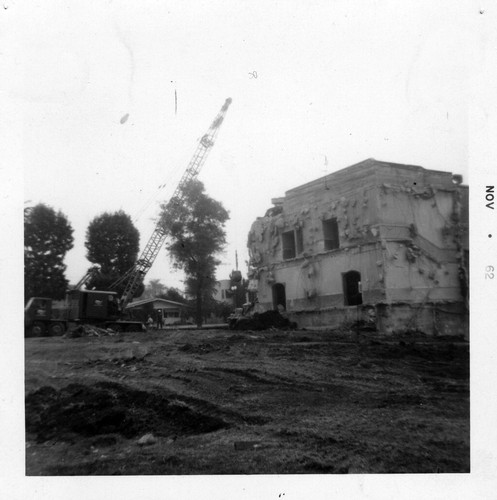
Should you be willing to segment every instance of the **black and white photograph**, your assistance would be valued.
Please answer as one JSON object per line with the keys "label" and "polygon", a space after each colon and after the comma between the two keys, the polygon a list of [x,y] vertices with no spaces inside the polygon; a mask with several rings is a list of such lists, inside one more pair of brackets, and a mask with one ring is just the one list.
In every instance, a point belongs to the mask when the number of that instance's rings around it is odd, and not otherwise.
{"label": "black and white photograph", "polygon": [[5,166],[3,284],[5,347],[14,346],[4,378],[7,389],[3,404],[12,410],[2,426],[14,458],[4,458],[6,498],[330,498],[495,498],[497,464],[495,418],[495,310],[497,264],[495,107],[490,73],[495,60],[497,8],[490,2],[389,0],[284,2],[196,1],[18,2],[6,0],[0,12],[0,59],[5,75],[0,91],[5,99]]}

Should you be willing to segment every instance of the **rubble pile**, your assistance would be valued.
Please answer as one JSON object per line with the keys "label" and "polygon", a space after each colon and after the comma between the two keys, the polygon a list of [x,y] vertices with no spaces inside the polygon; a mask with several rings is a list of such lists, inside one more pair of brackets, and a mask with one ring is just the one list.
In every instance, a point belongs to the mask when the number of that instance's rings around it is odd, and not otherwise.
{"label": "rubble pile", "polygon": [[64,334],[63,338],[93,337],[108,336],[112,336],[117,335],[117,332],[110,328],[105,329],[92,325],[82,324]]}
{"label": "rubble pile", "polygon": [[294,329],[297,325],[281,314],[277,311],[273,310],[269,310],[261,313],[254,312],[245,316],[241,314],[232,318],[229,323],[229,328],[236,330],[254,330],[279,329]]}

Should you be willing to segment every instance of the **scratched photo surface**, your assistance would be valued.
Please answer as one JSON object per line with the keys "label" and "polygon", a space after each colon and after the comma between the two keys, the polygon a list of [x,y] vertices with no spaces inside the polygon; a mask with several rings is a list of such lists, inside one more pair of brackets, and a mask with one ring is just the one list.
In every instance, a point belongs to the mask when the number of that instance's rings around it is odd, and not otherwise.
{"label": "scratched photo surface", "polygon": [[[334,485],[345,484],[357,495],[361,489],[348,479],[351,474],[375,488],[401,474],[414,489],[422,477],[457,491],[455,477],[464,485],[477,470],[489,471],[496,462],[487,452],[485,424],[491,418],[481,391],[479,374],[496,368],[484,360],[470,365],[470,352],[483,354],[492,340],[491,325],[474,328],[487,314],[474,312],[473,303],[483,306],[493,297],[495,222],[493,218],[496,179],[487,173],[491,144],[482,73],[489,54],[488,8],[467,2],[333,2],[140,2],[5,4],[2,8],[5,46],[16,46],[6,86],[14,130],[20,132],[24,255],[19,267],[25,279],[18,294],[25,307],[20,352],[24,363],[18,386],[22,419],[18,436],[25,446],[16,462],[33,481],[56,476],[83,476],[78,485],[93,485],[89,476],[133,476],[155,499],[148,475],[184,493],[197,475],[217,486],[239,475],[252,487],[263,479],[273,498],[291,498],[280,478],[291,478],[294,495],[303,494],[320,476],[315,498]],[[22,20],[22,30],[12,30],[13,22]],[[239,482],[233,482],[234,491],[244,491]],[[480,487],[484,499],[489,482]]]}

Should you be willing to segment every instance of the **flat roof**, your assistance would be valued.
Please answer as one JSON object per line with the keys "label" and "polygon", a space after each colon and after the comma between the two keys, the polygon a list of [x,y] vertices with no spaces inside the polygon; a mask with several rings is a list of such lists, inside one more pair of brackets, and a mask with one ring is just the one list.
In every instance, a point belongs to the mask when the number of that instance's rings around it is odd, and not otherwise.
{"label": "flat roof", "polygon": [[332,181],[334,177],[339,177],[363,168],[368,167],[372,168],[377,167],[393,167],[397,169],[407,170],[421,172],[427,172],[437,174],[453,175],[452,173],[447,171],[428,169],[418,165],[402,164],[391,162],[375,160],[374,158],[369,158],[357,163],[328,174],[286,191],[285,195],[293,193],[307,187],[324,182],[324,180]]}

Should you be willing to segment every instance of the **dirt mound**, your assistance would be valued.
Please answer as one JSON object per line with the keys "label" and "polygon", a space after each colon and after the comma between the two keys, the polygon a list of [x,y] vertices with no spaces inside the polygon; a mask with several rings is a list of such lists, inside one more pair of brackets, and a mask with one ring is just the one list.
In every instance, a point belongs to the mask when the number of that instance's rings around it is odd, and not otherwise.
{"label": "dirt mound", "polygon": [[147,432],[152,432],[157,436],[196,434],[211,432],[229,426],[226,422],[219,418],[203,414],[193,410],[181,401],[167,399],[158,395],[137,390],[115,383],[100,382],[92,386],[72,384],[58,391],[48,385],[26,396],[26,432],[34,434],[38,443],[53,439],[64,441],[71,441],[75,434],[87,437],[110,434],[120,434],[128,439]]}
{"label": "dirt mound", "polygon": [[59,338],[25,339],[26,392],[26,476],[95,475],[303,474],[468,473],[470,469],[470,343],[411,334],[400,336],[366,332],[353,336],[351,330],[298,330],[270,328],[264,331],[202,330],[173,330],[144,334],[127,332],[115,337],[105,336],[66,342]]}
{"label": "dirt mound", "polygon": [[231,320],[230,323],[230,329],[239,330],[264,330],[272,328],[281,329],[295,329],[297,325],[281,314],[277,311],[273,310],[269,310],[262,313],[255,313],[252,315],[239,317]]}
{"label": "dirt mound", "polygon": [[226,344],[224,345],[214,345],[210,343],[204,343],[196,344],[186,343],[177,348],[179,351],[194,354],[207,354],[212,352],[221,351],[226,351],[230,349],[230,346]]}

